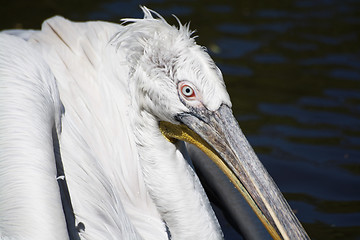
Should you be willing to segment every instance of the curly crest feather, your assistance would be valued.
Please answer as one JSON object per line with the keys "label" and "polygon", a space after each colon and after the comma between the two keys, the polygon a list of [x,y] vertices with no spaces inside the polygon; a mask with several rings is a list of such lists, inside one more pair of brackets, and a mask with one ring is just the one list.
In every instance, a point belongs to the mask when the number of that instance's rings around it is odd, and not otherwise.
{"label": "curly crest feather", "polygon": [[[181,55],[182,50],[192,46],[197,46],[193,36],[191,35],[195,32],[189,29],[189,24],[183,25],[178,18],[174,16],[179,24],[179,27],[169,25],[163,17],[156,12],[145,7],[141,7],[144,13],[144,19],[122,19],[124,28],[121,32],[117,33],[111,40],[110,43],[114,45],[119,49],[120,47],[126,51],[127,59],[133,68],[135,68],[141,56],[146,55],[161,68],[166,68],[172,60],[178,57],[175,55]],[[159,18],[154,18],[154,15]]]}

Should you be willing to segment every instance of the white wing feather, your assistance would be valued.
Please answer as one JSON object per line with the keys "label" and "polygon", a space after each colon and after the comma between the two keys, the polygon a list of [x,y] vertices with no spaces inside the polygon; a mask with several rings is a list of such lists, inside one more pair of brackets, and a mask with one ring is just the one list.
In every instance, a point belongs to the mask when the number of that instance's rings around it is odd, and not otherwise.
{"label": "white wing feather", "polygon": [[[164,225],[155,206],[147,193],[143,180],[133,133],[132,125],[133,121],[129,112],[130,102],[128,88],[128,71],[126,62],[109,42],[112,36],[121,30],[122,26],[114,24],[101,22],[73,23],[60,17],[56,17],[44,22],[41,32],[34,34],[29,41],[39,48],[55,76],[57,80],[61,98],[65,107],[65,114],[63,120],[63,131],[61,137],[61,146],[63,160],[74,210],[77,220],[84,223],[86,230],[82,235],[87,239],[117,239],[121,238],[136,239],[137,230],[144,239],[163,239],[167,238]],[[100,235],[108,232],[108,236]]]}
{"label": "white wing feather", "polygon": [[49,239],[48,236],[58,240],[68,239],[68,235],[60,197],[59,187],[56,178],[55,156],[53,148],[52,131],[56,129],[58,134],[60,130],[60,121],[61,107],[54,77],[49,68],[40,55],[26,42],[20,38],[0,33],[0,214],[0,239]]}
{"label": "white wing feather", "polygon": [[[142,175],[133,133],[131,116],[129,112],[130,104],[127,82],[128,76],[125,61],[112,45],[108,44],[112,36],[121,30],[122,26],[103,22],[74,23],[59,17],[55,17],[44,22],[41,31],[21,32],[20,37],[25,36],[31,46],[39,51],[55,76],[61,98],[65,107],[65,113],[62,120],[62,132],[60,138],[61,153],[76,220],[84,224],[86,230],[80,234],[85,239],[167,239],[165,226],[154,204],[146,191]],[[51,186],[46,182],[42,182],[53,191],[58,191],[57,186]],[[40,60],[32,59],[34,50],[31,50],[29,59],[35,64]],[[30,166],[37,166],[39,162],[31,161]],[[6,57],[12,54],[5,52],[3,62]],[[27,65],[19,62],[19,68]],[[27,69],[21,69],[24,74],[28,73]],[[59,228],[63,230],[63,226],[53,224]],[[7,47],[16,49],[17,45]],[[44,234],[48,240],[51,235]],[[62,210],[60,204],[58,211]],[[7,98],[6,94],[1,97]],[[0,199],[5,198],[3,194]],[[50,213],[54,211],[43,211]],[[18,212],[15,216],[22,214]]]}

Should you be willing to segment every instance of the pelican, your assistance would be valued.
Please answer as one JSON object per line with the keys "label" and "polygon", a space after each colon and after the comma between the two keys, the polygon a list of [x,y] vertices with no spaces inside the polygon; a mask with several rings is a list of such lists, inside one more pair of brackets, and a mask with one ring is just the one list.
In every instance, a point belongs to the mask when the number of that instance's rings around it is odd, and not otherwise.
{"label": "pelican", "polygon": [[223,239],[222,231],[201,184],[192,166],[185,142],[192,144],[204,152],[225,174],[243,196],[274,239],[310,239],[306,233],[272,179],[264,168],[246,139],[232,113],[230,100],[220,71],[203,48],[196,44],[188,25],[171,26],[161,16],[143,6],[144,19],[125,19],[123,24],[103,22],[73,22],[57,16],[44,22],[41,30],[17,30],[0,33],[0,240],[81,239],[89,240],[108,239]]}

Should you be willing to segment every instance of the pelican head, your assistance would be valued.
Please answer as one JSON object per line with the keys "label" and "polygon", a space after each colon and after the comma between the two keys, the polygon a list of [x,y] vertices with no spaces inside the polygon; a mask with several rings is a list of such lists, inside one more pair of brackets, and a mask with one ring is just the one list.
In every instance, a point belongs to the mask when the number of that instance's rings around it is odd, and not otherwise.
{"label": "pelican head", "polygon": [[126,19],[125,22],[130,22],[128,31],[132,31],[131,38],[127,35],[125,30],[115,36],[112,41],[126,56],[128,62],[132,85],[133,96],[138,104],[137,108],[143,118],[152,118],[156,123],[156,128],[171,144],[176,145],[178,140],[186,141],[197,146],[209,156],[226,175],[243,196],[274,239],[308,239],[307,234],[293,213],[280,191],[259,160],[245,137],[232,113],[230,97],[227,92],[221,72],[202,46],[197,45],[187,25],[182,25],[178,28],[168,25],[163,18],[154,19],[150,10],[143,8],[145,15],[145,19]]}

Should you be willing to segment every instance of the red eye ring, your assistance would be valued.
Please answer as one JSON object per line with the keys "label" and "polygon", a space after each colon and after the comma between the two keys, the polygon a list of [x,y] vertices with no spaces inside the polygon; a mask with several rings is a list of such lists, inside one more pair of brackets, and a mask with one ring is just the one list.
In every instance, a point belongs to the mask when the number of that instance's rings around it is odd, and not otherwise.
{"label": "red eye ring", "polygon": [[194,89],[190,86],[186,84],[185,84],[181,86],[180,89],[183,96],[187,98],[194,98],[196,96],[195,93]]}

